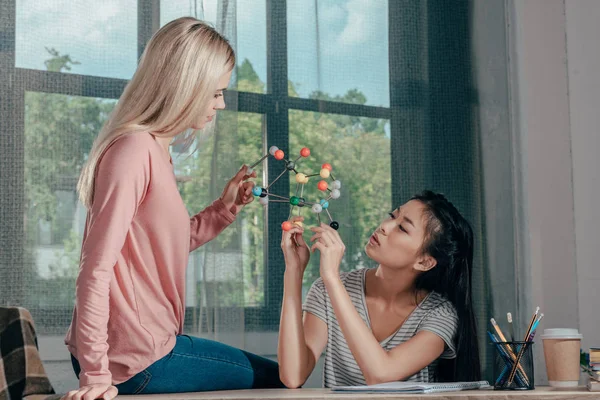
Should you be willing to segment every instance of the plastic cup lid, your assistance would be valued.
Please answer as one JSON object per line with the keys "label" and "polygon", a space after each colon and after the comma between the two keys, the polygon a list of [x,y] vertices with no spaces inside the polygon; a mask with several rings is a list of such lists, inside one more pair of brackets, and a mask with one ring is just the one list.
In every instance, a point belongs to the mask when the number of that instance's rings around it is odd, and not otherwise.
{"label": "plastic cup lid", "polygon": [[578,331],[578,329],[562,328],[553,328],[549,329],[545,329],[544,334],[540,337],[543,339],[582,339],[583,337]]}

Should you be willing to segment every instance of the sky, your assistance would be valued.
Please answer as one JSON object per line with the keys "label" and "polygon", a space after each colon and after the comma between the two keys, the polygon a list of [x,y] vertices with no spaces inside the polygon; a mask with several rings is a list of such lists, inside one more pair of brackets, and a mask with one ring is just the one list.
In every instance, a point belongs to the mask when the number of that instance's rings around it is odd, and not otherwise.
{"label": "sky", "polygon": [[[387,0],[287,0],[288,46],[288,73],[301,97],[307,97],[312,91],[319,90],[333,96],[342,95],[350,89],[358,89],[366,95],[368,105],[389,106],[388,37]],[[128,79],[133,75],[137,61],[137,0],[36,0],[17,0],[16,43],[16,66],[22,68],[45,69],[44,62],[49,56],[44,47],[55,48],[62,54],[69,54],[72,59],[81,63],[72,67],[71,73]],[[236,49],[238,63],[248,58],[263,83],[267,79],[266,28],[266,0],[236,0],[236,30],[226,34]],[[161,26],[177,17],[194,14],[194,0],[161,0]],[[196,0],[197,15],[214,24],[216,20],[218,0]]]}

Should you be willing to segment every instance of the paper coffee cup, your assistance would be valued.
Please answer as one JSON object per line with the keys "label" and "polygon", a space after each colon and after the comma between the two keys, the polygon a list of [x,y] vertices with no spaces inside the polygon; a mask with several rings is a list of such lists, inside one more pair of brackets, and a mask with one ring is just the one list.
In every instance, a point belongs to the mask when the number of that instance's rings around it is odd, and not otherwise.
{"label": "paper coffee cup", "polygon": [[582,336],[577,329],[557,328],[552,329],[545,329],[542,337],[547,374],[550,386],[557,387],[575,387],[579,385],[580,369],[580,352]]}

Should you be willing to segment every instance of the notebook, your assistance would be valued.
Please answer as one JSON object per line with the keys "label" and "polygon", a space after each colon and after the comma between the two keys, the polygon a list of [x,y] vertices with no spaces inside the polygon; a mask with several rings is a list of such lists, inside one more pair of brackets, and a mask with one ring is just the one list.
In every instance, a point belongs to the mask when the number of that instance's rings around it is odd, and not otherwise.
{"label": "notebook", "polygon": [[487,381],[478,381],[474,382],[463,382],[439,383],[391,382],[373,385],[361,386],[334,386],[331,391],[338,392],[389,392],[415,394],[422,393],[427,393],[446,392],[466,390],[485,389],[491,387]]}

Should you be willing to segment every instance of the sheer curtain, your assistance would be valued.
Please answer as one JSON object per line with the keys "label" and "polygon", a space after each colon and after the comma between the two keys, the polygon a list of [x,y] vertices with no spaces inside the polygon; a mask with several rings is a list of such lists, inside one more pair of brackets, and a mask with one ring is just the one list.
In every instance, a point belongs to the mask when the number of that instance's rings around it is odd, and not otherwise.
{"label": "sheer curtain", "polygon": [[[3,121],[10,119],[13,125],[3,129],[2,155],[6,162],[1,189],[3,205],[2,283],[0,287],[2,302],[21,305],[31,310],[41,335],[59,337],[65,333],[71,317],[86,210],[77,199],[76,182],[93,140],[108,117],[127,81],[134,72],[139,51],[136,45],[145,32],[159,27],[143,27],[142,13],[163,25],[178,16],[193,15],[212,24],[227,37],[237,53],[239,62],[234,72],[226,99],[228,110],[220,112],[212,130],[200,133],[198,143],[187,151],[175,146],[172,150],[179,189],[191,215],[199,212],[219,196],[228,179],[234,175],[242,164],[256,161],[263,152],[263,114],[238,111],[238,77],[242,77],[243,91],[265,93],[265,46],[239,52],[237,36],[237,1],[162,2],[160,16],[153,10],[139,9],[136,1],[81,2],[67,5],[58,0],[44,2],[33,8],[23,1],[9,2],[15,6],[4,15],[3,25],[10,29],[11,15],[15,37],[4,36],[2,47],[12,49],[12,86],[7,93],[14,93],[14,103],[3,103]],[[247,208],[232,225],[215,240],[191,254],[188,269],[186,295],[187,305],[186,332],[244,347],[245,308],[260,308],[264,299],[264,209],[256,203]],[[262,17],[245,24],[245,34],[265,39],[265,2],[253,2]],[[257,68],[251,65],[256,57]]]}
{"label": "sheer curtain", "polygon": [[[215,239],[191,254],[187,277],[187,304],[186,331],[190,334],[206,337],[240,347],[245,347],[245,307],[261,306],[261,294],[264,265],[261,252],[255,253],[257,247],[261,250],[264,210],[255,204],[245,209],[233,224]],[[190,15],[210,23],[229,40],[237,55],[238,66],[234,71],[229,87],[232,92],[226,96],[227,110],[220,112],[213,127],[202,133],[195,146],[187,152],[174,152],[174,162],[183,198],[191,214],[196,213],[219,196],[225,184],[245,162],[250,163],[249,159],[258,159],[262,150],[262,119],[260,115],[237,111],[238,68],[240,64],[237,36],[237,0],[232,0],[215,1],[169,2],[161,2],[161,26],[180,16]]]}
{"label": "sheer curtain", "polygon": [[[503,1],[461,1],[449,3],[444,1],[312,1],[288,0],[288,61],[291,96],[321,100],[320,108],[332,108],[340,115],[294,110],[290,111],[290,143],[299,143],[301,122],[318,120],[316,147],[330,156],[339,153],[336,161],[350,196],[333,205],[341,215],[345,229],[340,231],[348,248],[342,269],[348,270],[372,265],[363,252],[366,234],[376,228],[385,211],[406,201],[424,188],[444,193],[471,223],[475,237],[473,296],[484,377],[491,374],[491,354],[486,338],[489,318],[495,316],[504,327],[506,312],[517,313],[515,251],[514,190],[512,165],[507,162],[512,156],[506,28],[505,19],[492,17],[505,14]],[[318,265],[311,260],[305,279],[305,290],[318,275]],[[331,120],[335,120],[336,132],[330,135],[324,127]],[[381,109],[384,118],[372,118]],[[350,105],[364,106],[357,110]]]}
{"label": "sheer curtain", "polygon": [[[58,349],[71,317],[85,210],[77,201],[75,183],[94,139],[135,70],[140,51],[154,31],[175,18],[189,14],[210,22],[231,41],[238,59],[226,97],[227,109],[220,112],[212,131],[203,133],[192,150],[173,148],[175,171],[182,196],[191,214],[197,213],[219,196],[225,184],[241,165],[256,162],[274,144],[296,158],[302,146],[311,148],[311,157],[299,161],[300,172],[319,173],[322,163],[331,163],[334,176],[342,181],[342,197],[331,201],[330,211],[348,248],[343,271],[372,265],[362,250],[370,235],[389,210],[425,188],[444,192],[471,221],[477,237],[474,290],[484,362],[488,362],[484,337],[487,319],[502,303],[516,311],[512,193],[510,129],[504,18],[503,0],[478,1],[294,0],[167,0],[45,1],[34,4],[21,0],[0,0],[0,131],[0,303],[23,305],[31,310],[41,337],[54,337]],[[279,245],[280,223],[289,215],[289,204],[271,203],[266,209],[256,202],[248,206],[229,229],[191,255],[187,274],[185,332],[207,337],[274,357],[284,266]],[[271,158],[257,167],[259,185],[266,186],[285,168]],[[282,196],[296,194],[296,180],[284,175],[276,189]],[[317,256],[312,259],[303,282],[305,293],[319,274]],[[314,177],[303,196],[311,202],[322,199]],[[318,221],[307,209],[301,211],[310,226]],[[318,369],[309,385],[320,386]]]}

